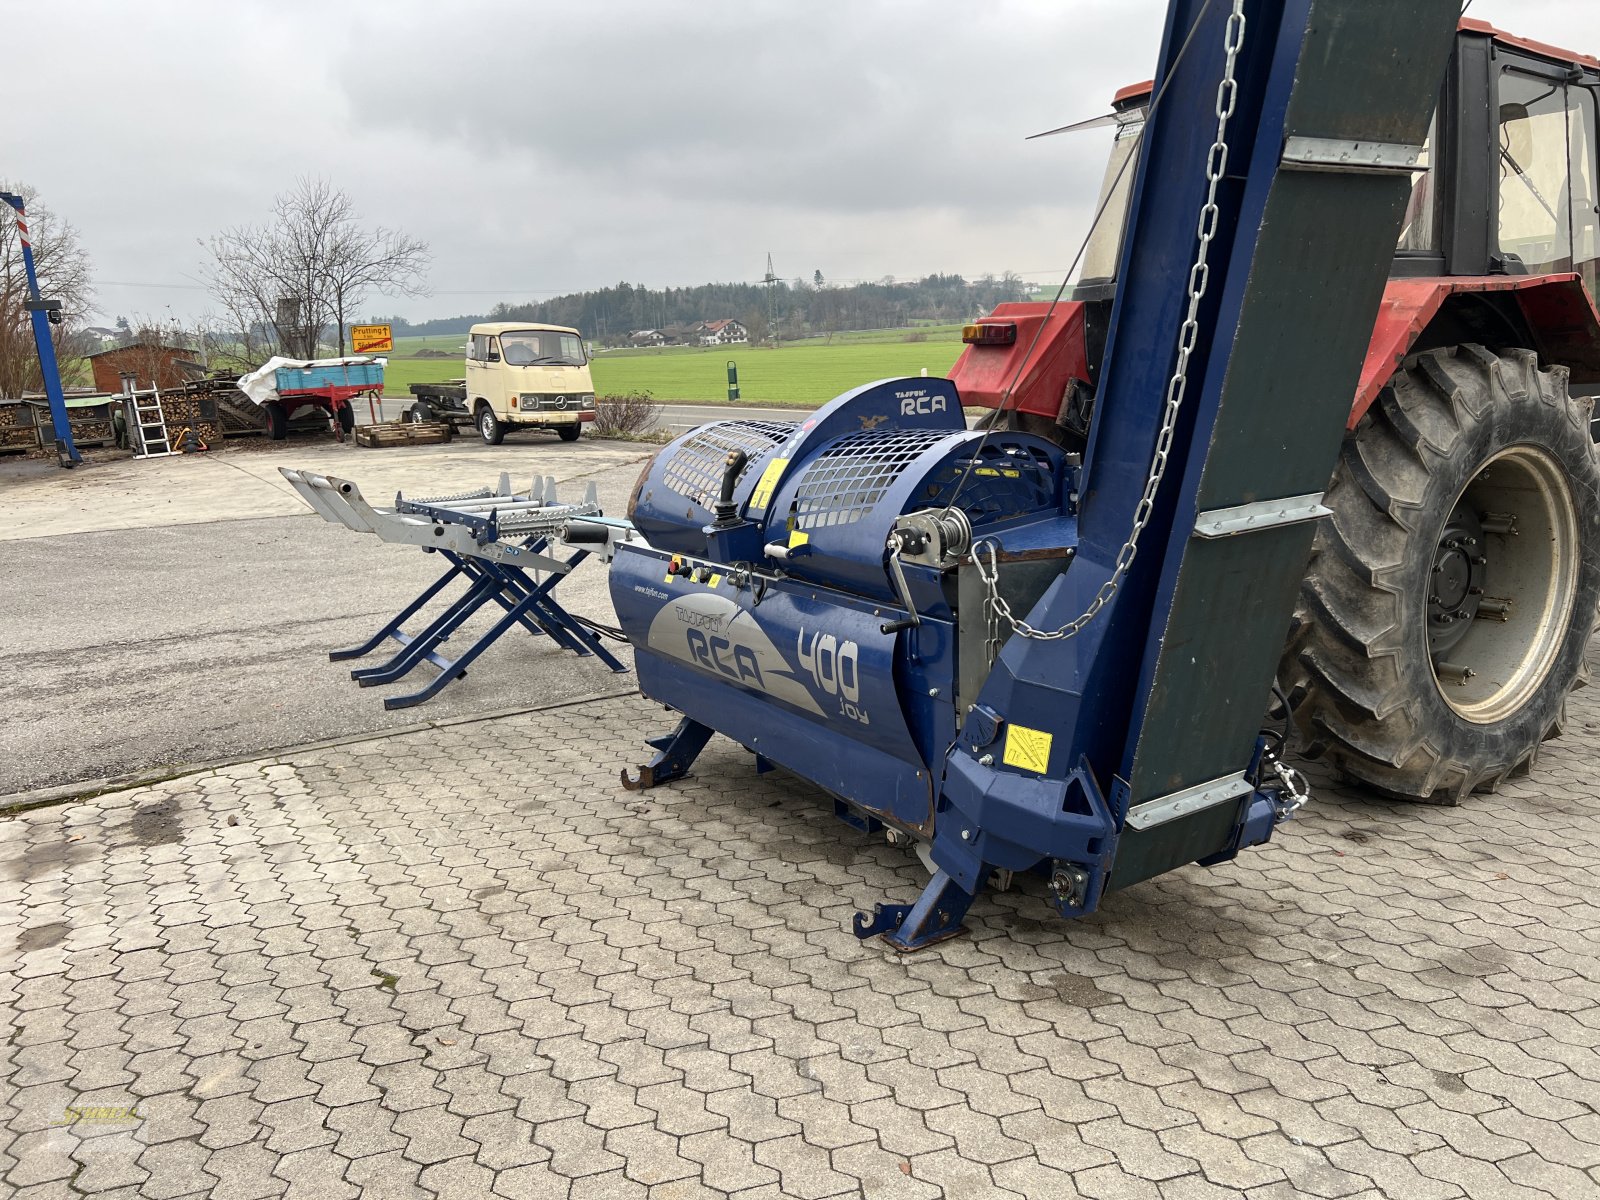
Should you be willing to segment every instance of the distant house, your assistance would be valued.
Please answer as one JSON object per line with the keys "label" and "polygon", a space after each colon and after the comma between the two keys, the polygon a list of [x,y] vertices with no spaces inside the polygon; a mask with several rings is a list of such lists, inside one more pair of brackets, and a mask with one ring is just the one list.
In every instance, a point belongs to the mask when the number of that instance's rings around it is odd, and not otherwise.
{"label": "distant house", "polygon": [[698,325],[669,325],[661,328],[660,332],[663,336],[663,345],[692,345],[698,342]]}
{"label": "distant house", "polygon": [[660,330],[652,329],[641,329],[628,334],[628,343],[633,346],[659,346],[665,342],[665,336]]}
{"label": "distant house", "polygon": [[748,330],[740,321],[729,318],[700,322],[695,331],[701,345],[720,345],[749,342]]}
{"label": "distant house", "polygon": [[113,348],[123,335],[117,330],[112,328],[91,326],[83,329],[82,334],[89,343],[98,349]]}
{"label": "distant house", "polygon": [[145,389],[153,385],[162,388],[172,388],[181,385],[199,369],[191,360],[198,354],[194,349],[141,341],[129,345],[100,350],[87,356],[92,367],[95,389],[102,393],[118,393],[122,391],[122,375],[132,375],[136,389]]}

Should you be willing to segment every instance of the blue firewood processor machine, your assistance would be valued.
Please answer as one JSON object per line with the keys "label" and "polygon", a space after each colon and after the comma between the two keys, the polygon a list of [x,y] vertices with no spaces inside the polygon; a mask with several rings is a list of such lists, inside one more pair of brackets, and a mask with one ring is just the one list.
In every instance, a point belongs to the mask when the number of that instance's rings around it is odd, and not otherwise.
{"label": "blue firewood processor machine", "polygon": [[842,395],[802,422],[726,421],[705,426],[662,449],[641,478],[630,514],[643,540],[619,546],[609,582],[644,693],[683,715],[630,786],[652,787],[683,776],[714,730],[831,792],[846,821],[923,840],[936,871],[919,900],[856,915],[855,932],[910,951],[957,932],[969,904],[996,871],[1039,871],[1063,916],[1092,913],[1106,894],[1189,863],[1216,864],[1268,839],[1307,797],[1261,722],[1341,437],[1460,10],[1455,0],[1172,0],[1137,171],[1090,438],[1081,459],[1046,439],[1000,427],[969,431],[955,386],[942,378],[889,379]]}

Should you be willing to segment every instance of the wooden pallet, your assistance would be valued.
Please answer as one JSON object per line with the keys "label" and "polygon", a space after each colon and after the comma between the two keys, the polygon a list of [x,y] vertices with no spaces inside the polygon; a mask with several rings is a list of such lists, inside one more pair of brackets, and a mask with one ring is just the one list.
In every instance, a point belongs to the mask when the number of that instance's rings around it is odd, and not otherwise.
{"label": "wooden pallet", "polygon": [[365,447],[380,448],[407,445],[423,445],[450,442],[454,433],[453,425],[445,422],[420,422],[392,421],[376,424],[357,426],[353,435],[357,444]]}

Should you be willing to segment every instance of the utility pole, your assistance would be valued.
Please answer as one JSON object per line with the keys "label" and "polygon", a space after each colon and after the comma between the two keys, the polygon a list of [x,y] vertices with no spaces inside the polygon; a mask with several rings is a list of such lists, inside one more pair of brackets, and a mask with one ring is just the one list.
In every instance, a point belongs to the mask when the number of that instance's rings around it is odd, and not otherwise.
{"label": "utility pole", "polygon": [[768,289],[769,330],[775,348],[779,343],[776,308],[776,293],[775,289],[778,279],[774,272],[772,259],[770,251],[767,256],[766,272],[763,282]]}
{"label": "utility pole", "polygon": [[50,326],[62,322],[61,301],[41,299],[22,195],[0,192],[0,199],[15,210],[28,288],[28,297],[24,308],[30,313],[41,371],[54,429],[58,463],[62,468],[71,469],[82,461],[72,436]]}

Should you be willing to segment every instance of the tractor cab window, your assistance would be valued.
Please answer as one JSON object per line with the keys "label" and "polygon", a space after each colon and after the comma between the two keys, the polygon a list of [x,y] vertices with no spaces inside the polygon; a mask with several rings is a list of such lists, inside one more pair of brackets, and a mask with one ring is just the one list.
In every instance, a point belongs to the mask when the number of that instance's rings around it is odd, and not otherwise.
{"label": "tractor cab window", "polygon": [[1574,257],[1592,298],[1600,298],[1600,166],[1597,162],[1597,139],[1596,100],[1595,91],[1574,87],[1569,90],[1572,101],[1572,220]]}
{"label": "tractor cab window", "polygon": [[1100,214],[1086,247],[1079,277],[1079,286],[1105,282],[1115,278],[1137,162],[1136,158],[1145,124],[1145,109],[1139,108],[1119,113],[1116,137],[1096,205],[1091,215]]}
{"label": "tractor cab window", "polygon": [[1536,274],[1582,270],[1593,281],[1597,248],[1595,222],[1595,108],[1592,94],[1581,88],[1507,69],[1501,76],[1499,94],[1499,244],[1508,272]]}
{"label": "tractor cab window", "polygon": [[1438,249],[1438,192],[1432,172],[1432,150],[1437,136],[1437,117],[1436,113],[1423,146],[1418,170],[1413,177],[1413,189],[1406,211],[1397,249],[1402,252],[1432,252]]}

